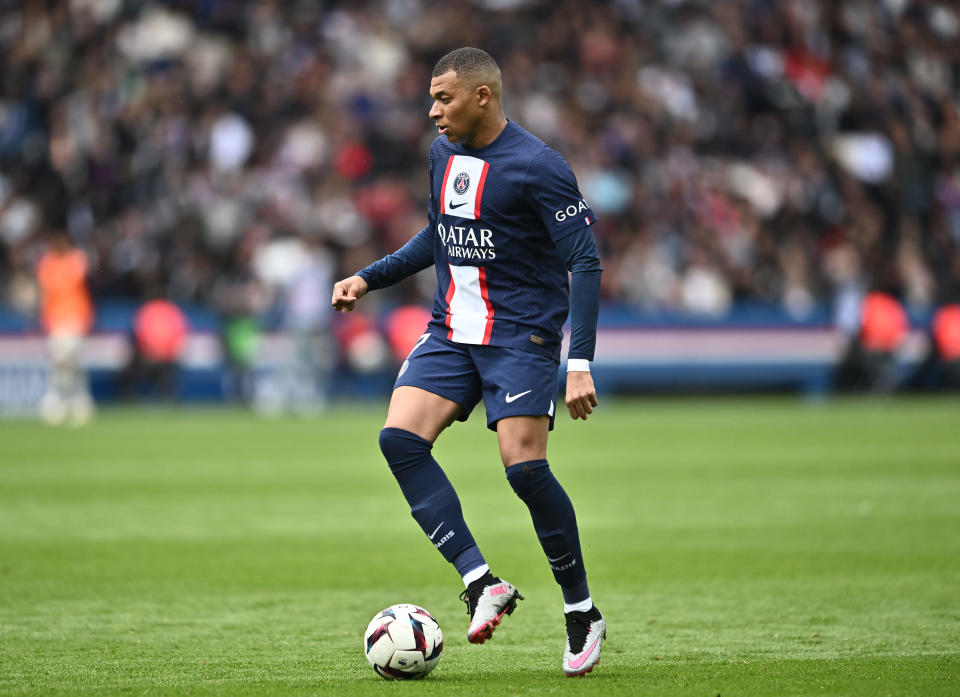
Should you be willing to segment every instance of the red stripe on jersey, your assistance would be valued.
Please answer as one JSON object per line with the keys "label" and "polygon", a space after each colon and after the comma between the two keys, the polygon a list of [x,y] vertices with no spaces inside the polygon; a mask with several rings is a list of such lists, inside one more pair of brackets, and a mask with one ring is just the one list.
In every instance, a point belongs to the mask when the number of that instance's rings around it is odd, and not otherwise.
{"label": "red stripe on jersey", "polygon": [[440,205],[440,214],[446,214],[446,204],[443,198],[447,183],[454,159],[455,155],[450,155],[447,162],[440,191],[441,198]]}
{"label": "red stripe on jersey", "polygon": [[[445,299],[447,306],[445,321],[445,324],[449,329],[447,337],[448,340],[453,340],[453,329],[451,324],[452,320],[451,303],[454,296],[456,287],[454,281],[452,269],[450,271],[450,284]],[[447,174],[449,174],[449,164],[448,162]],[[452,155],[450,161],[452,163]],[[450,265],[448,262],[448,268]]]}
{"label": "red stripe on jersey", "polygon": [[[474,219],[479,220],[481,216],[481,201],[486,178],[489,168],[489,163],[484,162],[481,174],[479,180],[475,200]],[[481,278],[483,277],[481,270]]]}
{"label": "red stripe on jersey", "polygon": [[[487,321],[485,327],[482,345],[488,345],[491,337],[494,319],[494,309],[490,300],[486,277],[486,270],[484,266],[478,267],[479,275],[479,283],[482,297],[485,303],[487,310]],[[486,164],[483,172],[486,173]]]}

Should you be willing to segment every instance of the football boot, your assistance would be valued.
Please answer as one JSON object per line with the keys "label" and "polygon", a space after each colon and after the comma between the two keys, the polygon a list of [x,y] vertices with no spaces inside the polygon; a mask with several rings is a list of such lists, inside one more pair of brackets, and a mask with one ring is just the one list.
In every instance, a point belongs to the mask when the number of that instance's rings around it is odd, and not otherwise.
{"label": "football boot", "polygon": [[563,673],[569,677],[581,676],[591,671],[599,660],[606,629],[605,621],[597,607],[593,606],[589,611],[584,612],[574,611],[565,614],[567,640],[563,660]]}
{"label": "football boot", "polygon": [[481,644],[491,637],[504,615],[511,614],[516,608],[517,602],[524,598],[513,585],[487,572],[484,576],[471,583],[459,597],[467,604],[468,613],[471,619],[467,634],[468,642]]}

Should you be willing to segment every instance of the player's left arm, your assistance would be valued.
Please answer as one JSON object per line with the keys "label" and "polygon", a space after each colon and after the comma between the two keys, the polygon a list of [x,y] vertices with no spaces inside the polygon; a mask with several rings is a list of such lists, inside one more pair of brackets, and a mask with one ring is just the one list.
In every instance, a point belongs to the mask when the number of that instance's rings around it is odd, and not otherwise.
{"label": "player's left arm", "polygon": [[527,197],[538,214],[571,274],[570,301],[571,340],[567,366],[566,403],[572,419],[585,419],[599,403],[590,370],[590,363],[594,355],[602,269],[596,244],[590,228],[597,218],[581,194],[574,174],[565,159],[554,150],[546,148],[531,161],[524,183]]}
{"label": "player's left arm", "polygon": [[570,306],[571,340],[568,354],[566,392],[565,400],[572,419],[585,419],[599,403],[590,369],[590,363],[594,356],[602,271],[597,246],[589,226],[554,242],[571,274],[570,285]]}

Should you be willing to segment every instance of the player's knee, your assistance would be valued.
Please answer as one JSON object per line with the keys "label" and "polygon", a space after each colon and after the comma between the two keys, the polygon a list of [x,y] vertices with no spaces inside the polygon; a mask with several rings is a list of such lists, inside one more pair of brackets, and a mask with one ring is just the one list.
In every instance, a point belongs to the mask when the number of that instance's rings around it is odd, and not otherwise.
{"label": "player's knee", "polygon": [[553,479],[548,462],[543,459],[515,463],[506,467],[505,472],[510,485],[522,500],[526,500],[537,494],[549,480]]}
{"label": "player's knee", "polygon": [[411,432],[396,428],[386,427],[381,430],[379,436],[379,444],[381,451],[390,467],[394,472],[419,464],[429,457],[432,446],[430,442]]}
{"label": "player's knee", "polygon": [[500,451],[502,463],[506,467],[510,467],[516,464],[536,460],[543,460],[546,456],[546,450],[540,442],[532,440],[528,441],[519,440],[506,444],[501,444]]}

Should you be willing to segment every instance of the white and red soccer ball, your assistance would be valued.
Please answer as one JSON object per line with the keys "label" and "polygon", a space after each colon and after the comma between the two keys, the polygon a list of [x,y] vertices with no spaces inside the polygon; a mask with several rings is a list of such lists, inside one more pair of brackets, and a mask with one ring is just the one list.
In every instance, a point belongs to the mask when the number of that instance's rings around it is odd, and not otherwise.
{"label": "white and red soccer ball", "polygon": [[388,679],[416,679],[425,677],[439,662],[443,646],[442,631],[437,621],[423,608],[410,604],[397,604],[384,609],[371,620],[364,635],[364,650],[366,657],[377,674]]}

